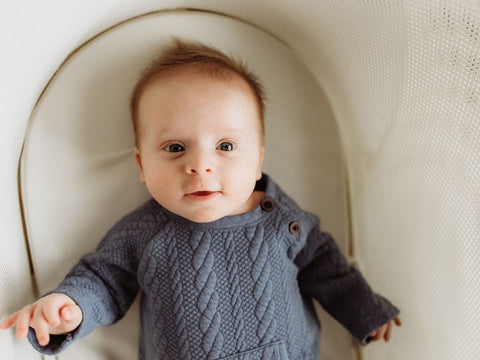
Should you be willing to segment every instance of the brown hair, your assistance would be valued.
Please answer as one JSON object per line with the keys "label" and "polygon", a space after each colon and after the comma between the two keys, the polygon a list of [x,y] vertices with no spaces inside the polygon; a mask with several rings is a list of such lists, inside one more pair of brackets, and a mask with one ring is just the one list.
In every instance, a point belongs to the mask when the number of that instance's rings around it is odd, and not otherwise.
{"label": "brown hair", "polygon": [[153,79],[162,74],[171,74],[183,67],[193,67],[198,70],[211,76],[223,80],[229,80],[235,74],[241,77],[250,87],[257,101],[261,120],[261,130],[263,135],[264,129],[265,95],[263,88],[257,76],[250,71],[244,62],[228,56],[216,49],[198,42],[194,42],[181,40],[174,38],[172,44],[163,50],[161,55],[155,59],[151,64],[144,69],[131,94],[130,108],[134,129],[136,144],[137,142],[138,129],[137,122],[139,101],[143,91],[148,83]]}

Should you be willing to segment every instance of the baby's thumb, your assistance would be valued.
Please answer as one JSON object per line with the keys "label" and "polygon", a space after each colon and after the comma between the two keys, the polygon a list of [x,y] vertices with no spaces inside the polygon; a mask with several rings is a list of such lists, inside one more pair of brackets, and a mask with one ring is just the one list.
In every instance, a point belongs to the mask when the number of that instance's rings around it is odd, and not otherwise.
{"label": "baby's thumb", "polygon": [[60,311],[60,314],[63,320],[67,322],[80,322],[82,318],[82,313],[80,308],[75,304],[67,304],[69,305],[65,305]]}

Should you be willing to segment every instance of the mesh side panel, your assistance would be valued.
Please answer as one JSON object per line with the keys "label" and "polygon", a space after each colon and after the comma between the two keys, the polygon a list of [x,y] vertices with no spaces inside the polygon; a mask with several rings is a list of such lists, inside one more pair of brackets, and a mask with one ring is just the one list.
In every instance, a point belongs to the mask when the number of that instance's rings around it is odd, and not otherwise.
{"label": "mesh side panel", "polygon": [[430,1],[415,1],[405,2],[405,41],[404,68],[401,99],[398,111],[391,119],[391,130],[383,136],[384,145],[380,152],[370,155],[363,169],[365,187],[360,189],[354,184],[354,195],[356,200],[358,255],[365,270],[378,290],[390,293],[401,305],[406,325],[404,331],[399,331],[393,346],[368,347],[365,351],[365,359],[478,359],[480,355],[480,326],[478,320],[480,313],[480,247],[480,103],[480,58],[479,15],[457,2],[441,2],[434,7]]}
{"label": "mesh side panel", "polygon": [[312,11],[301,18],[310,24],[317,38],[315,43],[306,37],[295,43],[296,49],[325,88],[332,103],[339,124],[348,162],[352,208],[352,231],[355,247],[355,256],[366,276],[374,288],[397,303],[402,310],[403,328],[396,331],[390,344],[374,344],[363,349],[363,359],[457,359],[478,360],[480,352],[480,329],[478,323],[480,303],[480,161],[479,54],[480,50],[478,2],[440,1],[326,1],[321,1],[321,11]]}

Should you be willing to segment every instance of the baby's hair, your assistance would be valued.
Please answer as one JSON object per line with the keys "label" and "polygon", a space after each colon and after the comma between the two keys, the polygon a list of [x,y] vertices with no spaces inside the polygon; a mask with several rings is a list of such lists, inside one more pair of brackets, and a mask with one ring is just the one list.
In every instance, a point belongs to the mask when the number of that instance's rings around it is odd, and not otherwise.
{"label": "baby's hair", "polygon": [[161,75],[165,75],[174,74],[184,68],[192,68],[200,72],[219,79],[227,81],[236,75],[246,81],[255,96],[258,105],[260,117],[262,137],[264,130],[265,94],[262,85],[257,76],[250,71],[244,62],[228,56],[216,49],[198,42],[180,40],[175,38],[170,46],[166,47],[157,58],[152,61],[143,71],[132,92],[130,104],[130,108],[134,129],[136,143],[138,147],[138,107],[140,98],[145,87],[152,79],[157,78]]}

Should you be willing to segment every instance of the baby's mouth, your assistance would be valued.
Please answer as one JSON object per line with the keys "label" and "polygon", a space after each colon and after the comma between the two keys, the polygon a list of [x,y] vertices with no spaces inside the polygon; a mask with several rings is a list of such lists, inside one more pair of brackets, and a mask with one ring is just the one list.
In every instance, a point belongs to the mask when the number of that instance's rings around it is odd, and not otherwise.
{"label": "baby's mouth", "polygon": [[200,196],[207,196],[215,192],[211,191],[196,191],[198,192],[194,192],[189,195]]}
{"label": "baby's mouth", "polygon": [[218,191],[197,191],[190,193],[186,194],[186,197],[190,199],[197,200],[205,200],[213,198],[220,194],[220,192]]}

